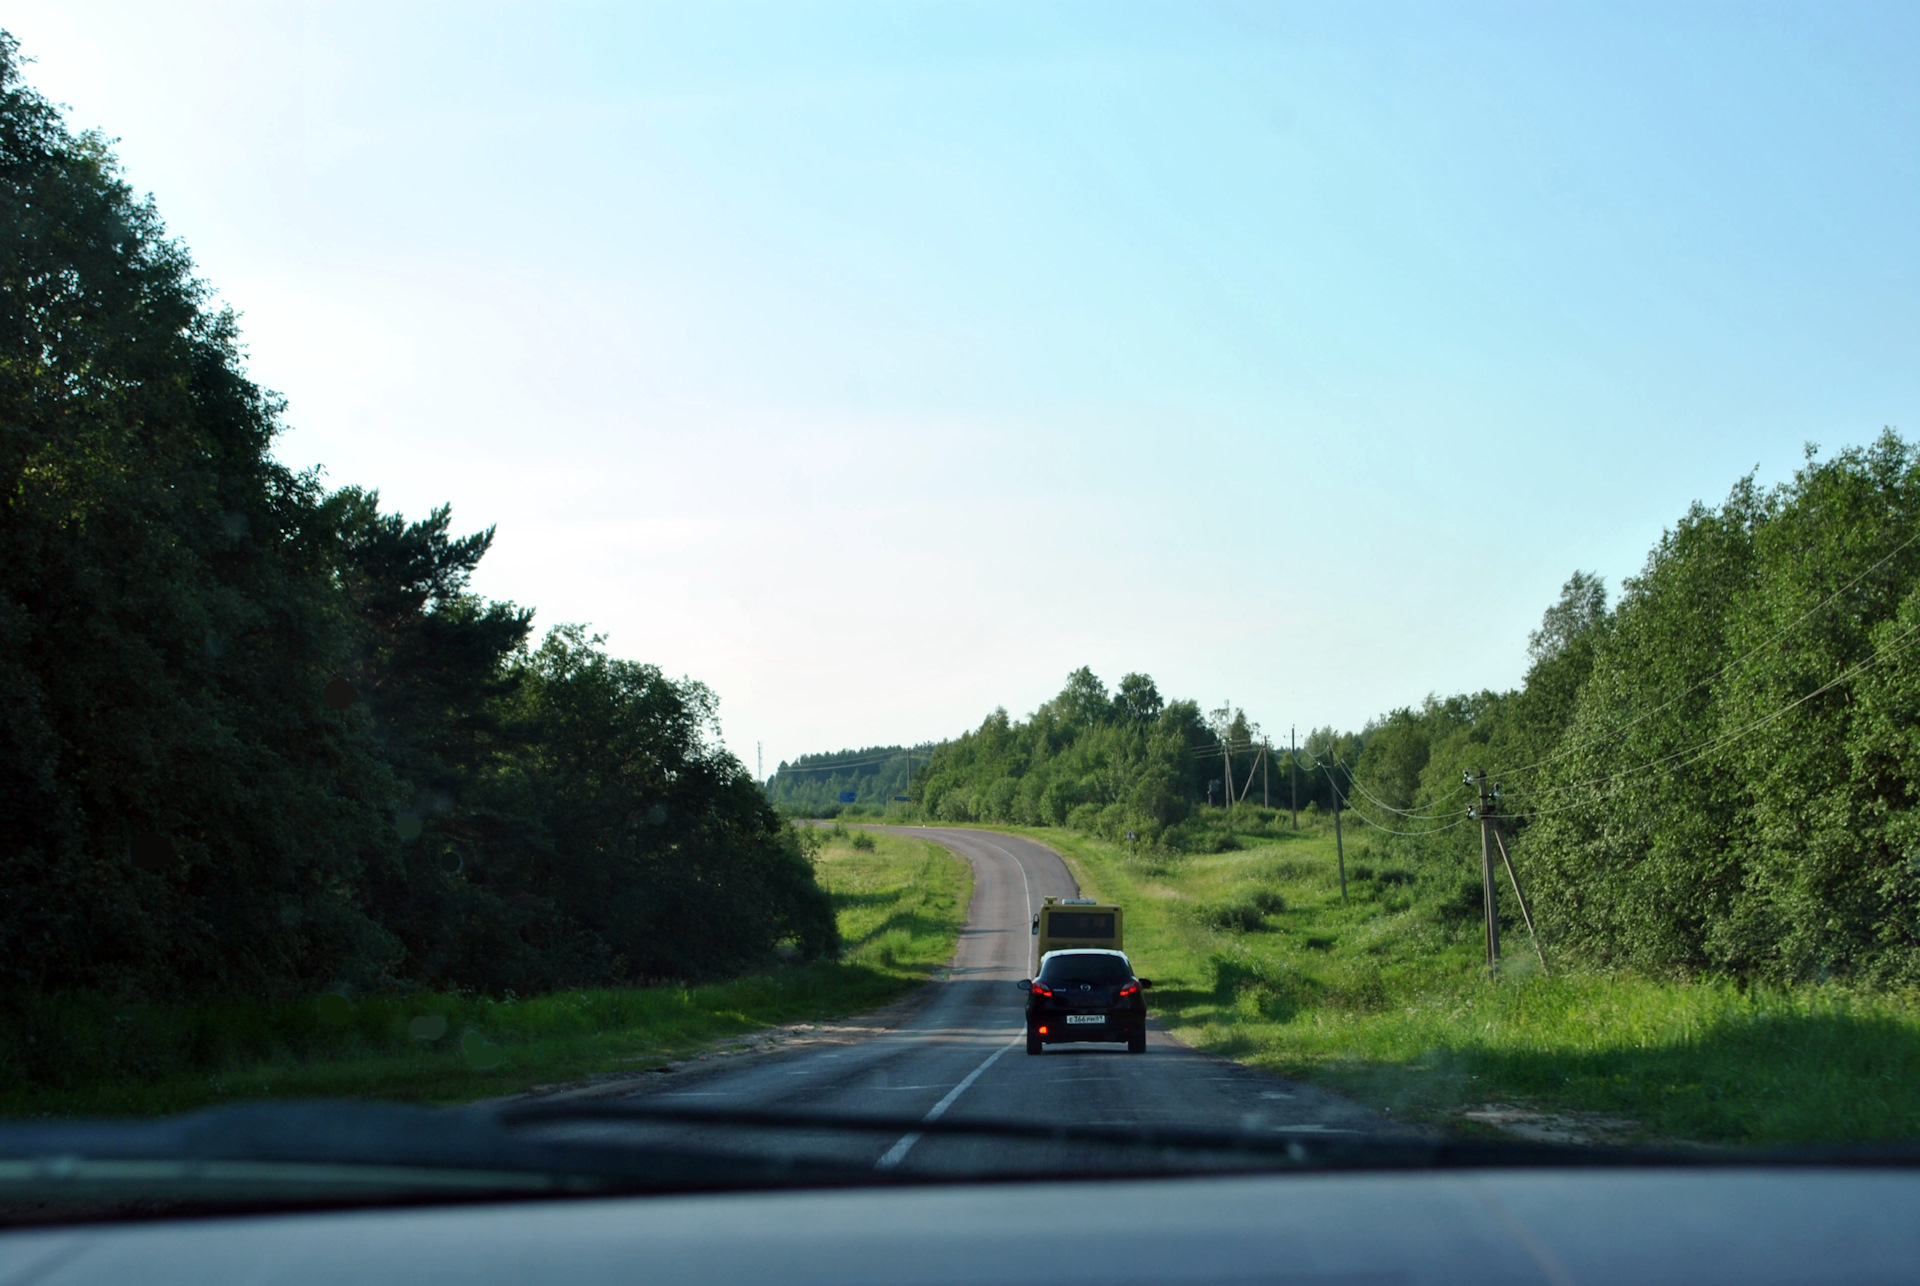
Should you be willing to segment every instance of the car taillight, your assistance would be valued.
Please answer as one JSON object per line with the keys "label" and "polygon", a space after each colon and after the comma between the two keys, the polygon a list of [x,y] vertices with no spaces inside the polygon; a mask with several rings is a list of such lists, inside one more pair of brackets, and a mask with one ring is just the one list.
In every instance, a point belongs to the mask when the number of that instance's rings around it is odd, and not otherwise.
{"label": "car taillight", "polygon": [[1119,993],[1119,998],[1123,999],[1130,996],[1138,994],[1140,990],[1138,983],[1134,982],[1126,985],[1122,987]]}
{"label": "car taillight", "polygon": [[1049,1034],[1049,1027],[1042,1025],[1037,1028],[1038,1034],[1042,1035]]}
{"label": "car taillight", "polygon": [[1051,998],[1054,994],[1052,990],[1036,981],[1031,986],[1031,990],[1033,994]]}

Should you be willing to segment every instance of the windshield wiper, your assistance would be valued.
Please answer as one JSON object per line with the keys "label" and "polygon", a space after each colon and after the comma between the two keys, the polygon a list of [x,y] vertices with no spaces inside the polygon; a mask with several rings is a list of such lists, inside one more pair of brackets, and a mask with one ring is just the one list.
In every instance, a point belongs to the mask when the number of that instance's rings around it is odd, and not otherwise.
{"label": "windshield wiper", "polygon": [[[156,1121],[0,1122],[0,1223],[419,1202],[1014,1179],[1127,1177],[1230,1171],[1414,1170],[1534,1167],[1829,1165],[1910,1167],[1920,1163],[1920,1144],[1900,1143],[1806,1149],[1650,1148],[1436,1139],[1382,1134],[1300,1134],[1187,1128],[698,1108],[570,1099],[442,1109],[345,1102],[254,1104],[216,1108]],[[908,1134],[996,1140],[1013,1146],[949,1165],[880,1172],[866,1146],[847,1147],[849,1139],[898,1138]],[[823,1142],[832,1156],[806,1155]]]}
{"label": "windshield wiper", "polygon": [[40,1222],[69,1218],[419,1201],[649,1192],[707,1191],[867,1180],[867,1170],[835,1161],[732,1152],[678,1144],[587,1143],[533,1138],[485,1108],[436,1109],[377,1104],[319,1102],[228,1106],[152,1121],[0,1122],[0,1222]]}
{"label": "windshield wiper", "polygon": [[[1039,1145],[1080,1145],[1138,1153],[1213,1155],[1280,1169],[1441,1169],[1511,1167],[1835,1165],[1920,1166],[1920,1142],[1905,1141],[1808,1147],[1631,1146],[1433,1138],[1387,1133],[1288,1133],[1285,1128],[1240,1131],[1147,1125],[1140,1126],[919,1117],[653,1105],[629,1100],[597,1101],[519,1102],[496,1109],[500,1122],[513,1128],[590,1122],[719,1127],[757,1131],[850,1132],[889,1136],[908,1134],[989,1138]],[[893,1178],[910,1181],[914,1176],[895,1173]]]}

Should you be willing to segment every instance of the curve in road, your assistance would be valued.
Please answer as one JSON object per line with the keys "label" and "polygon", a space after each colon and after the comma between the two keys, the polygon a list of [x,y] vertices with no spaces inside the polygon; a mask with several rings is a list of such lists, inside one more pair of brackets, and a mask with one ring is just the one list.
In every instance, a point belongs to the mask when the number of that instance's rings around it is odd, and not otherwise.
{"label": "curve in road", "polygon": [[[931,985],[895,1026],[856,1043],[797,1049],[685,1076],[647,1095],[648,1101],[706,1108],[740,1108],[1119,1125],[1164,1125],[1285,1132],[1374,1131],[1391,1124],[1337,1095],[1269,1076],[1176,1043],[1152,1022],[1146,1055],[1129,1057],[1121,1044],[1052,1045],[1038,1057],[1024,1054],[1024,994],[1013,984],[1029,975],[1032,917],[1044,896],[1077,897],[1078,888],[1060,855],[1030,839],[994,832],[953,828],[889,827],[883,829],[936,841],[970,862],[975,886],[949,977]],[[877,1168],[917,1171],[1111,1168],[1114,1157],[1059,1147],[1039,1157],[1031,1144],[909,1133],[901,1137],[790,1137],[775,1150],[869,1162]],[[1151,961],[1135,959],[1135,967],[1151,977]]]}

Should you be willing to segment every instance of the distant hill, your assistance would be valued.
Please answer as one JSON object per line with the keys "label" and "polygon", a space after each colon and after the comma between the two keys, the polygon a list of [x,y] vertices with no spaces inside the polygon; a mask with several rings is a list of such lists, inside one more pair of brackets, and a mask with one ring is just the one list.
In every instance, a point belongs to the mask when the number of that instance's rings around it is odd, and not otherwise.
{"label": "distant hill", "polygon": [[897,796],[908,795],[909,764],[914,772],[923,769],[938,743],[929,742],[913,747],[895,745],[803,755],[792,761],[783,761],[765,783],[769,799],[784,811],[801,816],[834,816],[850,807],[840,796],[850,791],[854,796],[853,811],[883,808]]}

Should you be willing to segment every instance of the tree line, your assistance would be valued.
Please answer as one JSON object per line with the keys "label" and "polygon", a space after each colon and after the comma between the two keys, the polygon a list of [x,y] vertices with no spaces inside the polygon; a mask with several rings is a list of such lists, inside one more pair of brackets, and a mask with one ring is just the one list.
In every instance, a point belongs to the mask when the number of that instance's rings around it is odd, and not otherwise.
{"label": "tree line", "polygon": [[0,994],[80,988],[143,994],[405,984],[498,991],[720,974],[835,947],[834,917],[797,837],[718,739],[711,691],[613,655],[578,625],[534,633],[532,610],[479,597],[467,588],[494,531],[455,535],[445,507],[410,522],[362,488],[331,489],[272,458],[285,405],[245,376],[235,316],[217,306],[151,203],[135,199],[100,134],[70,132],[57,109],[22,81],[17,42],[0,32],[0,790]]}
{"label": "tree line", "polygon": [[[1272,782],[1290,791],[1297,766],[1306,805],[1351,809],[1352,837],[1420,882],[1429,907],[1464,933],[1478,920],[1479,790],[1462,779],[1483,769],[1501,791],[1494,809],[1553,950],[1597,966],[1781,981],[1840,977],[1883,986],[1920,981],[1920,450],[1889,430],[1871,444],[1821,458],[1814,448],[1790,480],[1768,490],[1744,477],[1719,506],[1696,504],[1658,542],[1614,603],[1599,576],[1577,571],[1529,638],[1529,666],[1516,689],[1438,696],[1389,712],[1351,735],[1316,729],[1294,763],[1274,754]],[[1175,851],[1232,844],[1233,833],[1273,831],[1273,808],[1206,808],[1223,777],[1245,785],[1257,738],[1240,712],[1163,699],[1149,676],[1128,674],[1112,693],[1086,668],[1024,721],[997,709],[976,729],[937,747],[908,792],[928,819],[1062,826]]]}
{"label": "tree line", "polygon": [[1243,711],[1227,706],[1204,712],[1195,700],[1165,700],[1150,675],[1127,673],[1112,692],[1088,667],[1070,674],[1062,691],[1022,721],[997,708],[978,728],[937,746],[924,769],[916,768],[909,794],[918,812],[933,820],[1065,827],[1175,850],[1226,844],[1237,822],[1242,831],[1268,825],[1293,803],[1308,809],[1330,808],[1347,778],[1328,750],[1357,742],[1321,728],[1309,736],[1297,763],[1284,748],[1266,756],[1269,808],[1244,816],[1229,807],[1229,792],[1249,806],[1262,797],[1255,781],[1265,744]]}
{"label": "tree line", "polygon": [[1479,860],[1479,828],[1463,816],[1476,797],[1461,774],[1481,767],[1502,784],[1501,813],[1538,919],[1560,951],[1599,965],[1782,981],[1843,977],[1883,985],[1920,980],[1920,593],[1920,452],[1889,430],[1871,445],[1820,459],[1813,447],[1793,478],[1769,490],[1744,477],[1719,507],[1696,504],[1658,543],[1612,607],[1598,577],[1576,573],[1531,639],[1531,665],[1519,690],[1456,696],[1393,712],[1368,732],[1352,805],[1383,829],[1387,847],[1465,880]]}
{"label": "tree line", "polygon": [[[802,755],[790,762],[783,760],[764,784],[770,801],[790,816],[822,818],[839,816],[844,812],[883,812],[907,796],[910,775],[916,765],[924,764],[932,750],[932,742],[913,747],[894,745]],[[850,793],[852,801],[841,798]]]}

